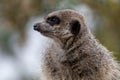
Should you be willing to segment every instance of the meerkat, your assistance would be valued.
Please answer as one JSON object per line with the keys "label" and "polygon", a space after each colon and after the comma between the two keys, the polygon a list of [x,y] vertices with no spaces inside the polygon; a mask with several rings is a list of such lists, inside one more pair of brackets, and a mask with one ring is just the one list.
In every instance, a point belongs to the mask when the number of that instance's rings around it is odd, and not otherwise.
{"label": "meerkat", "polygon": [[53,40],[53,42],[46,50],[46,52],[43,59],[42,72],[43,76],[44,74],[44,79],[41,80],[120,80],[120,70],[118,62],[113,58],[112,53],[99,43],[95,38],[90,31],[90,30],[86,25],[85,23],[82,15],[76,11],[68,9],[63,9],[65,10],[61,10],[55,11],[47,15],[44,19],[44,20],[34,25],[34,30],[38,31],[39,32],[43,35]]}

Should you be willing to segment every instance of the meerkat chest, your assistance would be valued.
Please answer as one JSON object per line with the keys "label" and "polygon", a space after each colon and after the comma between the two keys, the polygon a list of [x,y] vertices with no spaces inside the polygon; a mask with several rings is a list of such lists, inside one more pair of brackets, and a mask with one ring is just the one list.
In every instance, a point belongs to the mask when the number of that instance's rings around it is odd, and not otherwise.
{"label": "meerkat chest", "polygon": [[40,69],[41,73],[41,80],[53,80],[51,76],[53,76],[51,75],[58,77],[58,75],[56,76],[57,75],[55,74],[59,74],[61,70],[60,71],[61,67],[61,62],[60,64],[61,61],[67,59],[65,57],[64,50],[60,48],[60,46],[54,43],[51,44],[47,47],[46,47],[44,52],[42,53],[40,67],[41,65]]}

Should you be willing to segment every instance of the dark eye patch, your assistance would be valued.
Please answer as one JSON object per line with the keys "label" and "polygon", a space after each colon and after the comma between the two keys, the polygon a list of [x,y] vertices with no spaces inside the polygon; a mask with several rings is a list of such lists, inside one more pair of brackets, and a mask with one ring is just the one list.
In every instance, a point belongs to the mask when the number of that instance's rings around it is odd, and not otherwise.
{"label": "dark eye patch", "polygon": [[78,35],[79,31],[80,31],[81,25],[79,21],[77,20],[73,20],[73,22],[72,20],[70,24],[71,28],[70,29],[72,34],[76,35],[74,36]]}
{"label": "dark eye patch", "polygon": [[52,17],[47,18],[47,24],[48,22],[51,26],[56,25],[60,23],[60,19],[56,16],[52,16]]}

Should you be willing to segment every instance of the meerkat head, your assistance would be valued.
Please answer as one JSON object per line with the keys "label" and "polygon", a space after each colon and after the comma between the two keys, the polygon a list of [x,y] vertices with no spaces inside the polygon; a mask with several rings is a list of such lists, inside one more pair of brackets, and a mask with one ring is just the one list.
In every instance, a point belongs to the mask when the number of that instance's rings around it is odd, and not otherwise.
{"label": "meerkat head", "polygon": [[72,38],[76,38],[76,37],[80,36],[80,35],[84,30],[85,26],[84,21],[82,15],[81,15],[76,11],[68,9],[63,9],[65,10],[61,10],[55,11],[49,14],[45,17],[43,21],[40,22],[35,24],[34,26],[34,30],[36,30],[40,32],[42,34],[47,37],[49,37],[55,40],[59,41],[59,40],[64,44],[63,42],[72,37]]}

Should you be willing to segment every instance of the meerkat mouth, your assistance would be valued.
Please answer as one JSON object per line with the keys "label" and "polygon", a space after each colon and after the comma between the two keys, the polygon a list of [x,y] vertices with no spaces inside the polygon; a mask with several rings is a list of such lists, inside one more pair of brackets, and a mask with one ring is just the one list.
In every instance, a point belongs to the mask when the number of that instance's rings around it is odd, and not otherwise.
{"label": "meerkat mouth", "polygon": [[43,27],[38,24],[40,23],[36,23],[33,27],[35,31],[37,31],[43,34],[44,33],[49,33],[49,31],[47,30],[45,30],[42,28]]}
{"label": "meerkat mouth", "polygon": [[33,29],[36,31],[40,31],[39,24],[38,23],[34,25],[33,24]]}

